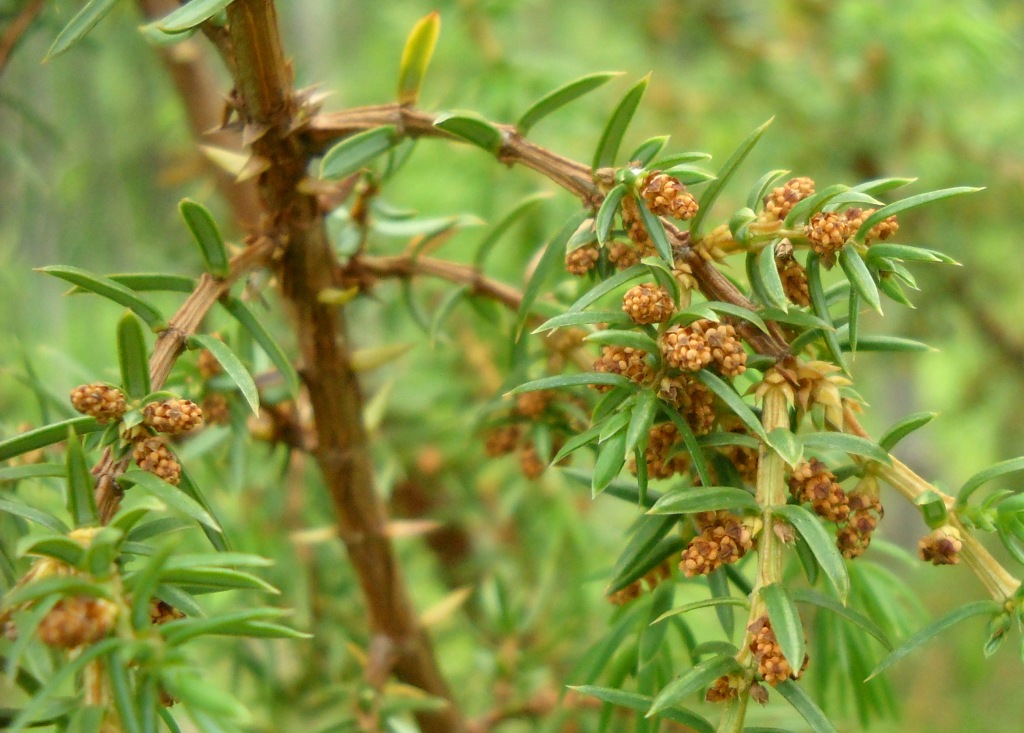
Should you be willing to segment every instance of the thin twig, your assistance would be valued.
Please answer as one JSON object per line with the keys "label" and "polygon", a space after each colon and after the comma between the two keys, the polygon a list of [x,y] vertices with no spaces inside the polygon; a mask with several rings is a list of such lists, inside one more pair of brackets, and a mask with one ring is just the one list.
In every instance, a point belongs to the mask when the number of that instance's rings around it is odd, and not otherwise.
{"label": "thin twig", "polygon": [[[437,115],[396,105],[380,105],[315,115],[303,133],[311,152],[320,152],[334,141],[362,131],[390,125],[410,137],[430,137],[457,141],[461,140],[436,127]],[[491,123],[503,133],[504,142],[495,157],[506,164],[518,163],[537,171],[580,199],[585,206],[596,207],[604,197],[591,169],[584,164],[556,154],[525,139],[510,125]],[[755,306],[705,258],[691,246],[689,234],[664,220],[666,231],[672,244],[675,258],[689,265],[702,293],[710,300],[727,302],[754,311]],[[777,324],[769,323],[769,333],[765,334],[751,324],[740,321],[735,325],[738,331],[756,351],[777,360],[788,354],[788,347]]]}
{"label": "thin twig", "polygon": [[[168,326],[158,337],[149,361],[151,388],[155,392],[162,388],[174,364],[185,348],[189,337],[195,333],[206,314],[222,296],[228,293],[233,283],[245,274],[263,265],[274,249],[274,243],[268,239],[261,239],[231,259],[229,275],[224,278],[215,278],[207,273],[202,276],[197,286],[170,320]],[[96,499],[102,523],[106,524],[112,519],[120,503],[122,492],[115,479],[125,471],[129,464],[128,460],[116,461],[109,449],[92,472],[96,477]]]}
{"label": "thin twig", "polygon": [[[473,267],[434,258],[407,254],[395,256],[359,256],[352,259],[339,277],[344,282],[351,279],[361,282],[363,274],[368,273],[378,278],[395,278],[410,279],[418,275],[430,276],[468,286],[472,294],[491,298],[515,311],[520,309],[523,297],[522,293],[511,286],[484,275]],[[588,372],[593,366],[593,358],[585,353],[581,338],[549,339],[546,343],[553,354],[570,360],[583,370]],[[543,319],[531,315],[527,320],[527,326],[532,327],[539,325]]]}
{"label": "thin twig", "polygon": [[379,278],[394,277],[407,279],[417,275],[426,275],[468,286],[472,294],[485,296],[498,301],[513,310],[518,310],[522,302],[522,293],[510,286],[482,274],[475,268],[435,258],[408,255],[386,256],[370,256],[364,255],[353,259],[345,271],[365,271]]}
{"label": "thin twig", "polygon": [[[1012,597],[1020,587],[1021,582],[1006,570],[963,523],[956,513],[956,499],[942,491],[894,457],[890,456],[891,464],[872,463],[870,469],[874,475],[888,483],[912,504],[925,492],[933,492],[940,497],[946,506],[950,523],[960,531],[962,543],[961,553],[967,565],[978,578],[995,600],[1002,602]],[[844,411],[845,423],[853,434],[869,439],[868,433],[858,422],[852,410],[847,407]]]}
{"label": "thin twig", "polygon": [[[304,138],[312,153],[322,151],[332,142],[359,132],[388,125],[393,126],[404,135],[414,138],[431,137],[458,141],[462,140],[434,126],[438,115],[393,104],[388,104],[314,115],[304,132]],[[507,164],[519,163],[544,175],[582,200],[585,205],[592,206],[599,203],[601,195],[594,181],[594,176],[588,166],[556,154],[523,138],[511,125],[493,123],[502,133],[504,142],[497,154],[497,158]]]}

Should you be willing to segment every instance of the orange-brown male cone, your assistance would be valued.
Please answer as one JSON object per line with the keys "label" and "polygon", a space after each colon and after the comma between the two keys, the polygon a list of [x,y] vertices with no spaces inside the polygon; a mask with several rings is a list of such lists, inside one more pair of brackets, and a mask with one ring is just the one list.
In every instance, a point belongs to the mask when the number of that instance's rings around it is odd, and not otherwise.
{"label": "orange-brown male cone", "polygon": [[159,432],[170,434],[178,434],[192,430],[203,423],[203,414],[201,408],[192,401],[185,399],[169,399],[158,403],[149,403],[144,407],[143,423]]}
{"label": "orange-brown male cone", "polygon": [[841,214],[834,212],[820,212],[812,216],[805,229],[805,233],[810,243],[812,250],[827,260],[831,260],[842,248],[851,232],[847,221]]}
{"label": "orange-brown male cone", "polygon": [[765,205],[765,212],[769,215],[780,220],[785,218],[790,212],[796,203],[814,194],[815,190],[815,185],[813,180],[807,177],[798,177],[790,179],[785,185],[773,189],[763,200]]}
{"label": "orange-brown male cone", "polygon": [[743,518],[725,511],[700,513],[695,517],[700,534],[693,538],[687,548],[683,551],[679,567],[687,577],[709,574],[721,566],[738,561],[753,547],[752,533]]}
{"label": "orange-brown male cone", "polygon": [[731,377],[737,376],[745,371],[747,356],[737,336],[735,329],[731,324],[719,323],[704,319],[700,319],[687,326],[673,326],[662,335],[660,345],[664,359],[672,367],[687,371],[698,371],[714,361],[723,375]]}
{"label": "orange-brown male cone", "polygon": [[783,654],[769,620],[766,616],[761,616],[752,623],[747,629],[752,635],[749,647],[758,663],[758,674],[767,683],[775,685],[790,678],[798,678],[806,667],[808,660],[806,655],[799,670],[795,670]]}
{"label": "orange-brown male cone", "polygon": [[66,649],[71,649],[96,642],[108,635],[114,626],[118,611],[117,605],[109,601],[87,596],[76,596],[61,599],[42,619],[37,628],[37,633],[41,641],[49,646]]}
{"label": "orange-brown male cone", "polygon": [[565,258],[565,264],[567,271],[576,276],[583,276],[594,269],[599,258],[599,251],[597,247],[593,245],[588,245],[576,249],[568,253]]}
{"label": "orange-brown male cone", "polygon": [[694,196],[685,190],[685,186],[677,179],[667,174],[658,172],[651,172],[646,176],[641,193],[648,208],[652,213],[658,216],[668,216],[682,220],[692,219],[698,211],[698,204]]}
{"label": "orange-brown male cone", "polygon": [[[865,243],[869,245],[878,240],[886,240],[898,231],[899,227],[897,217],[893,214],[877,224],[868,231],[864,239]],[[876,210],[872,208],[866,209],[852,208],[844,211],[843,216],[847,223],[851,235],[856,233],[862,225]]]}
{"label": "orange-brown male cone", "polygon": [[650,324],[661,323],[668,320],[674,312],[675,304],[670,293],[665,289],[654,283],[643,283],[633,287],[624,295],[622,309],[635,324]]}
{"label": "orange-brown male cone", "polygon": [[71,403],[76,410],[82,413],[94,417],[99,423],[106,423],[118,421],[123,417],[126,411],[126,400],[120,389],[101,383],[94,383],[79,386],[72,390],[70,394]]}
{"label": "orange-brown male cone", "polygon": [[[602,355],[594,362],[593,369],[596,372],[618,374],[624,376],[639,384],[646,383],[652,376],[652,370],[646,360],[647,352],[635,348],[616,345],[607,345],[602,347]],[[613,388],[609,385],[592,385],[598,392],[607,392]]]}
{"label": "orange-brown male cone", "polygon": [[[670,422],[653,425],[648,432],[648,443],[644,455],[644,459],[647,466],[648,476],[652,478],[668,478],[678,473],[684,473],[688,470],[690,461],[688,453],[677,453],[669,459],[668,455],[675,445],[679,443],[681,439],[675,425]],[[636,469],[635,463],[630,469],[635,473]]]}
{"label": "orange-brown male cone", "polygon": [[713,429],[716,417],[713,392],[701,382],[685,374],[673,377],[665,377],[661,380],[658,393],[660,398],[677,409],[689,425],[696,435],[708,434]]}
{"label": "orange-brown male cone", "polygon": [[137,465],[142,469],[157,476],[172,485],[178,485],[181,477],[181,467],[174,455],[160,437],[152,436],[139,441],[134,446],[132,456]]}
{"label": "orange-brown male cone", "polygon": [[783,285],[783,289],[786,296],[793,304],[800,306],[809,306],[811,303],[808,278],[805,270],[795,258],[790,250],[788,254],[776,256],[776,267]]}

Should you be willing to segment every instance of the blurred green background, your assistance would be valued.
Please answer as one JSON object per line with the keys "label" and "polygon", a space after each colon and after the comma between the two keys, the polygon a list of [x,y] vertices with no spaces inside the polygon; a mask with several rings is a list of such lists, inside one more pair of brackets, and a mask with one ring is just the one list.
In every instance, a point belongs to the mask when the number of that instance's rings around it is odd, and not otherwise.
{"label": "blurred green background", "polygon": [[[764,170],[783,167],[827,185],[889,175],[919,177],[914,192],[958,185],[985,186],[985,191],[901,216],[899,241],[944,250],[964,267],[915,266],[921,287],[911,311],[888,301],[885,318],[867,318],[862,328],[925,340],[938,350],[924,355],[857,355],[853,367],[857,388],[871,405],[863,420],[874,435],[907,413],[932,409],[942,417],[901,445],[900,457],[947,488],[995,461],[1024,453],[1024,333],[1017,230],[1024,212],[1024,3],[973,0],[762,0],[593,0],[587,3],[493,0],[380,3],[339,1],[281,3],[280,12],[298,85],[319,83],[332,92],[327,109],[391,101],[402,42],[416,19],[437,8],[442,16],[442,34],[421,100],[425,109],[472,109],[500,122],[514,120],[538,95],[587,72],[618,69],[625,76],[538,125],[531,137],[565,155],[588,161],[610,110],[633,80],[653,71],[647,95],[625,145],[670,132],[669,151],[706,150],[719,164],[748,132],[772,115],[775,121],[719,207],[726,217]],[[231,217],[202,172],[178,102],[158,58],[136,30],[141,16],[126,2],[79,47],[44,66],[39,61],[77,3],[56,2],[41,15],[0,79],[0,422],[5,433],[41,419],[35,397],[20,381],[26,357],[55,395],[87,380],[117,378],[113,327],[119,311],[98,299],[61,297],[64,288],[31,268],[61,262],[101,272],[166,270],[197,275],[200,265],[175,207],[184,195],[206,202],[228,228]],[[457,505],[450,508],[478,539],[471,577],[479,584],[472,633],[450,620],[438,630],[444,664],[471,710],[480,715],[509,678],[527,692],[563,678],[581,650],[565,648],[565,639],[598,634],[610,612],[600,594],[601,580],[620,546],[618,531],[630,518],[609,498],[595,502],[550,475],[538,486],[524,486],[511,461],[486,464],[472,438],[471,406],[492,397],[502,360],[470,355],[478,317],[463,306],[450,317],[450,339],[431,347],[409,324],[396,289],[384,287],[351,318],[363,347],[408,339],[418,345],[401,362],[370,378],[369,393],[388,388],[392,401],[377,430],[383,489],[391,491],[424,460],[424,448],[439,450],[443,467],[433,473]],[[263,451],[244,475],[231,468],[227,439],[209,450],[211,477],[232,475],[222,496],[244,548],[276,557],[287,604],[302,607],[306,593],[328,607],[304,609],[340,637],[307,655],[322,660],[327,678],[347,694],[359,664],[340,642],[362,638],[360,611],[336,541],[297,546],[281,534],[281,452]],[[899,722],[872,724],[871,731],[919,731],[1016,730],[1024,713],[1020,661],[1012,648],[984,661],[981,628],[968,625],[896,667],[890,675],[903,709]],[[492,222],[528,193],[553,188],[527,171],[506,169],[474,150],[424,142],[385,193],[387,203],[431,217],[465,212]],[[575,204],[560,192],[492,255],[488,271],[511,283],[521,282],[523,263]],[[302,699],[301,713],[257,704],[262,728],[279,731],[294,714],[328,730],[330,688],[312,702],[302,683],[310,674],[276,658],[273,700]],[[899,567],[934,616],[984,592],[964,568]],[[418,603],[424,608],[447,593],[431,559],[410,539],[400,542]],[[911,549],[925,528],[893,494],[880,533]],[[310,492],[290,529],[328,525],[331,517],[321,492]],[[468,229],[438,255],[466,260],[481,231]],[[304,589],[288,562],[305,563],[318,587]],[[405,242],[381,237],[372,244],[377,252],[399,252]],[[265,670],[264,648],[233,662]],[[418,291],[428,310],[444,290],[426,285]],[[595,578],[581,589],[560,587],[567,577]],[[0,14],[12,15],[23,3],[4,0]],[[763,720],[785,713],[771,706]]]}

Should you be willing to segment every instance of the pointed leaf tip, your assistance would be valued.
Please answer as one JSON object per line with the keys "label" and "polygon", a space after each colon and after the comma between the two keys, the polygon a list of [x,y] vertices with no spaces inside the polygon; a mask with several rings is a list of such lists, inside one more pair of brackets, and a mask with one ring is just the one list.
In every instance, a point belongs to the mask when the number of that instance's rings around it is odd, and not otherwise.
{"label": "pointed leaf tip", "polygon": [[401,106],[412,106],[417,103],[421,86],[436,46],[440,31],[441,20],[439,12],[435,10],[416,23],[408,37],[401,57],[398,86],[398,101]]}
{"label": "pointed leaf tip", "polygon": [[592,168],[595,170],[613,165],[623,138],[628,127],[637,110],[645,92],[651,76],[650,72],[630,89],[615,108],[604,129],[594,156]]}
{"label": "pointed leaf tip", "polygon": [[47,62],[66,51],[83,38],[111,11],[118,0],[89,0],[64,28],[60,32],[48,50],[43,62]]}
{"label": "pointed leaf tip", "polygon": [[697,214],[690,221],[690,229],[691,235],[695,240],[701,232],[701,226],[713,205],[730,179],[773,121],[774,115],[759,126],[744,140],[727,161],[719,172],[717,178],[711,181],[699,200],[699,208]]}
{"label": "pointed leaf tip", "polygon": [[521,135],[526,135],[533,126],[542,119],[566,105],[603,85],[624,72],[600,72],[581,77],[557,88],[542,97],[532,104],[516,123],[516,129]]}
{"label": "pointed leaf tip", "polygon": [[225,244],[218,227],[210,211],[197,202],[186,198],[179,203],[179,211],[198,246],[206,269],[210,274],[220,278],[225,277],[229,274],[229,261]]}
{"label": "pointed leaf tip", "polygon": [[166,321],[159,310],[140,298],[133,290],[106,277],[95,274],[77,267],[57,265],[38,268],[35,271],[51,275],[91,292],[106,298],[135,312],[155,332],[166,328]]}

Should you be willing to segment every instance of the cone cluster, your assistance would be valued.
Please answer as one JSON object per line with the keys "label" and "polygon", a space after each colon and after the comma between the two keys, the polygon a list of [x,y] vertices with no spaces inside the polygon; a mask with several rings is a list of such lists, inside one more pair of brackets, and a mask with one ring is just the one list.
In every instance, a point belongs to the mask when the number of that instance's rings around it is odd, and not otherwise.
{"label": "cone cluster", "polygon": [[73,406],[78,412],[94,417],[97,421],[103,424],[120,421],[127,410],[126,400],[120,389],[101,383],[95,383],[78,386],[70,392],[70,399]]}
{"label": "cone cluster", "polygon": [[834,211],[818,212],[811,217],[805,228],[805,233],[814,252],[826,259],[833,259],[842,248],[848,238],[855,230],[851,230],[848,222],[842,214]]}
{"label": "cone cluster", "polygon": [[737,696],[738,692],[735,680],[727,674],[716,679],[706,691],[705,700],[712,703],[719,702],[724,702],[733,699]]}
{"label": "cone cluster", "polygon": [[790,493],[801,503],[811,503],[813,511],[826,520],[839,523],[848,520],[850,513],[850,506],[845,492],[836,480],[835,475],[815,457],[800,464],[793,470],[789,480]]}
{"label": "cone cluster", "polygon": [[[647,352],[637,348],[615,345],[607,345],[602,347],[602,355],[594,362],[593,371],[598,372],[622,375],[639,384],[643,384],[649,381],[653,375],[652,369],[647,362]],[[593,385],[598,392],[608,392],[612,387],[608,385]]]}
{"label": "cone cluster", "polygon": [[875,491],[865,491],[855,490],[847,495],[851,512],[847,523],[837,531],[837,547],[846,559],[858,558],[867,548],[880,519],[885,514],[875,486]]}
{"label": "cone cluster", "polygon": [[179,485],[181,477],[181,467],[173,453],[160,436],[149,436],[135,442],[132,453],[133,459],[141,469],[153,474],[173,485]]}
{"label": "cone cluster", "polygon": [[781,186],[775,188],[763,199],[765,206],[764,212],[774,219],[783,220],[789,214],[796,203],[814,194],[815,186],[813,179],[806,177],[794,177]]}
{"label": "cone cluster", "polygon": [[641,191],[642,196],[649,211],[658,216],[666,216],[681,220],[688,220],[694,217],[698,210],[698,204],[693,195],[686,191],[685,186],[676,178],[664,173],[653,171],[645,177]]}
{"label": "cone cluster", "polygon": [[665,322],[674,314],[675,304],[671,295],[667,290],[654,283],[644,283],[635,286],[628,290],[623,299],[622,309],[635,324],[652,324]]}
{"label": "cone cluster", "polygon": [[848,559],[853,559],[862,555],[869,545],[873,534],[884,512],[877,490],[877,481],[872,477],[867,477],[852,492],[846,493],[837,482],[834,474],[816,458],[798,465],[791,475],[789,481],[790,491],[799,502],[811,504],[814,511],[820,516],[837,524],[836,544],[842,555]]}
{"label": "cone cluster", "polygon": [[753,635],[749,645],[750,650],[758,664],[758,674],[764,681],[773,686],[790,678],[797,679],[802,673],[808,662],[806,655],[799,671],[795,671],[784,655],[775,635],[767,616],[761,616],[748,627],[748,631]]}
{"label": "cone cluster", "polygon": [[146,405],[143,412],[143,423],[159,432],[174,435],[190,431],[203,424],[203,413],[201,408],[193,402],[187,399],[169,399],[161,402],[154,402]]}
{"label": "cone cluster", "polygon": [[759,460],[759,449],[738,445],[730,445],[720,449],[722,454],[731,462],[742,479],[748,483],[752,484],[756,482]]}
{"label": "cone cluster", "polygon": [[623,225],[630,240],[635,244],[640,258],[656,254],[656,249],[642,220],[638,204],[632,196],[628,195],[622,198],[621,209],[621,216]]}
{"label": "cone cluster", "polygon": [[796,259],[790,250],[788,255],[776,256],[775,262],[787,299],[795,305],[802,306],[809,306],[811,302],[807,275],[805,269]]}
{"label": "cone cluster", "polygon": [[664,359],[672,367],[686,371],[696,372],[714,362],[720,372],[726,376],[733,377],[742,374],[746,369],[747,356],[733,326],[727,323],[718,323],[705,319],[700,319],[687,326],[674,326],[666,331],[661,338],[661,348]]}
{"label": "cone cluster", "polygon": [[698,513],[694,519],[701,533],[694,538],[683,552],[679,568],[688,577],[709,574],[720,567],[738,561],[753,547],[753,537],[749,526],[738,516],[726,511]]}
{"label": "cone cluster", "polygon": [[709,365],[712,360],[711,349],[706,336],[707,325],[710,321],[698,320],[688,326],[677,325],[670,328],[662,335],[661,344],[662,354],[666,362],[674,368],[694,372],[698,371]]}
{"label": "cone cluster", "polygon": [[565,260],[565,266],[567,271],[572,274],[578,276],[584,276],[594,269],[599,258],[599,251],[597,246],[591,244],[573,250],[566,255]]}
{"label": "cone cluster", "polygon": [[117,606],[108,600],[86,596],[75,596],[61,599],[43,618],[38,625],[36,632],[40,640],[48,646],[64,649],[72,649],[97,642],[107,636],[112,630],[115,624],[118,612]]}
{"label": "cone cluster", "polygon": [[[865,243],[869,245],[874,242],[887,240],[898,231],[899,227],[896,215],[892,215],[872,227],[866,234]],[[843,215],[847,222],[850,234],[854,235],[861,226],[877,210],[872,208],[867,209],[851,208],[845,211]]]}
{"label": "cone cluster", "polygon": [[662,378],[659,388],[659,397],[678,411],[696,435],[705,435],[713,429],[716,417],[713,392],[704,384],[685,373],[678,376]]}
{"label": "cone cluster", "polygon": [[[676,426],[670,422],[657,424],[651,427],[648,434],[648,442],[644,455],[648,477],[654,479],[668,478],[678,473],[685,473],[689,469],[690,461],[689,454],[684,452],[671,455],[673,449],[681,440]],[[632,465],[631,470],[636,474],[636,466]]]}
{"label": "cone cluster", "polygon": [[642,256],[640,251],[629,243],[621,241],[611,243],[608,247],[608,260],[619,270],[624,270],[638,263]]}

